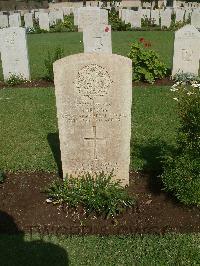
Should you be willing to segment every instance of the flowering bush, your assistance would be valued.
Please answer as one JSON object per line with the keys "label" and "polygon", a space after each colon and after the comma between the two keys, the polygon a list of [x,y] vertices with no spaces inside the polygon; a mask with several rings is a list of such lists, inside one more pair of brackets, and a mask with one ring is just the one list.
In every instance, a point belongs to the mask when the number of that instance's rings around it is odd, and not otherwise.
{"label": "flowering bush", "polygon": [[144,38],[140,38],[138,42],[134,42],[131,47],[131,50],[128,56],[132,61],[133,65],[133,80],[138,81],[146,81],[150,83],[154,83],[155,80],[163,78],[167,73],[167,68],[165,64],[160,60],[159,56],[154,50],[148,49],[151,45],[150,41],[145,40]]}
{"label": "flowering bush", "polygon": [[186,85],[186,83],[177,82],[171,89],[175,97],[173,99],[177,101],[178,105],[178,112],[180,120],[180,126],[179,131],[177,135],[177,148],[176,153],[172,155],[165,158],[164,167],[164,171],[162,175],[162,179],[166,190],[171,192],[182,202],[189,205],[189,204],[200,205],[200,84],[194,82],[190,85]]}
{"label": "flowering bush", "polygon": [[112,31],[129,31],[133,30],[131,28],[131,24],[129,23],[127,24],[120,19],[119,17],[119,13],[112,9],[110,13],[109,11],[109,24],[111,25]]}

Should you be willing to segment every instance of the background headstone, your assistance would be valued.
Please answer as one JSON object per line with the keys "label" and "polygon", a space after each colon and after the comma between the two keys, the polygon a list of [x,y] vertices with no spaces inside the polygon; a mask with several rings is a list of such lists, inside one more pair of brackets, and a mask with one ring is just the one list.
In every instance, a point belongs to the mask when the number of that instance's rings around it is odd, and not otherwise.
{"label": "background headstone", "polygon": [[8,27],[8,16],[6,15],[0,15],[0,28],[4,28]]}
{"label": "background headstone", "polygon": [[45,31],[49,31],[49,18],[48,13],[39,13],[39,25],[40,29],[47,30]]}
{"label": "background headstone", "polygon": [[172,75],[174,75],[178,72],[189,73],[187,72],[192,73],[198,75],[199,66],[200,52],[200,33],[195,27],[190,25],[186,25],[175,33],[174,50]]}
{"label": "background headstone", "polygon": [[113,171],[117,179],[121,180],[124,186],[129,183],[130,144],[131,130],[131,113],[132,91],[132,60],[118,55],[113,55],[93,53],[89,54],[79,54],[66,57],[54,63],[54,78],[59,132],[63,175],[65,179],[66,174],[74,176],[90,172],[92,174],[104,171],[106,173]]}
{"label": "background headstone", "polygon": [[111,26],[109,25],[105,25],[99,24],[101,25],[91,26],[85,27],[83,31],[83,35],[84,51],[86,53],[96,52],[105,53],[112,53],[111,31]]}
{"label": "background headstone", "polygon": [[1,57],[3,70],[4,80],[6,80],[13,74],[19,76],[21,76],[27,80],[30,80],[29,64],[27,46],[26,36],[25,29],[20,27],[12,28],[14,27],[11,28],[7,28],[0,30],[1,42]]}
{"label": "background headstone", "polygon": [[20,13],[14,13],[14,14],[9,16],[9,26],[12,27],[20,27],[21,25],[21,18]]}
{"label": "background headstone", "polygon": [[31,13],[26,13],[25,15],[24,13],[24,17],[25,27],[28,28],[33,28],[33,18]]}

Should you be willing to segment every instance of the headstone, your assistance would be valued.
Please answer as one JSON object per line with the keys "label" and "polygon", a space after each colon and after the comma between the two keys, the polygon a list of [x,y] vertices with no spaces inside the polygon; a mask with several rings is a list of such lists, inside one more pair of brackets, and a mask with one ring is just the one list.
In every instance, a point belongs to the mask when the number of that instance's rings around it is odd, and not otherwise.
{"label": "headstone", "polygon": [[9,15],[9,26],[12,27],[20,27],[21,25],[21,17],[19,13],[14,13],[13,15]]}
{"label": "headstone", "polygon": [[141,28],[141,12],[139,11],[131,11],[130,15],[130,19],[131,27],[134,28]]}
{"label": "headstone", "polygon": [[49,22],[50,26],[56,24],[59,20],[63,21],[64,19],[63,15],[63,11],[53,11],[49,12]]}
{"label": "headstone", "polygon": [[62,7],[62,9],[64,16],[69,16],[71,13],[71,8],[69,7]]}
{"label": "headstone", "polygon": [[13,27],[11,28],[7,28],[0,30],[1,48],[1,56],[4,79],[5,80],[6,80],[13,74],[19,76],[21,76],[27,80],[30,80],[29,64],[27,47],[26,34],[25,29],[20,27]]}
{"label": "headstone", "polygon": [[0,28],[4,28],[8,27],[8,16],[6,15],[0,15]]}
{"label": "headstone", "polygon": [[188,73],[186,72],[193,73],[197,75],[198,75],[199,66],[200,52],[200,33],[195,27],[190,25],[186,25],[175,33],[174,50],[172,75],[174,75],[178,72],[179,72]]}
{"label": "headstone", "polygon": [[54,63],[54,76],[56,99],[57,112],[59,131],[62,166],[64,179],[68,173],[68,175],[76,176],[80,174],[89,173],[93,174],[101,172],[108,173],[113,171],[115,176],[125,185],[129,183],[130,142],[131,130],[131,113],[132,91],[132,60],[115,54],[110,55],[106,54],[90,53],[92,54],[79,54],[66,57]]}
{"label": "headstone", "polygon": [[169,9],[166,10],[160,13],[161,17],[161,27],[165,27],[169,28],[171,24],[171,19],[172,11]]}
{"label": "headstone", "polygon": [[24,15],[25,27],[28,28],[33,28],[33,20],[32,13],[27,13],[25,14]]}
{"label": "headstone", "polygon": [[159,25],[159,10],[151,10],[151,19],[152,19],[154,24],[157,25]]}
{"label": "headstone", "polygon": [[107,10],[101,9],[97,7],[83,7],[78,9],[78,29],[79,31],[83,31],[84,27],[85,27],[96,24],[102,24],[107,25],[108,23],[108,14]]}
{"label": "headstone", "polygon": [[191,19],[191,25],[192,25],[197,28],[200,29],[200,12],[198,9],[196,12],[195,10],[192,14]]}
{"label": "headstone", "polygon": [[48,13],[40,13],[39,16],[39,25],[40,29],[42,29],[48,31],[49,31],[49,18]]}
{"label": "headstone", "polygon": [[179,21],[183,22],[185,10],[179,9],[177,9],[176,12],[176,22],[180,22]]}
{"label": "headstone", "polygon": [[84,52],[87,53],[97,52],[104,53],[112,53],[111,31],[111,26],[109,25],[105,25],[99,24],[101,25],[84,27],[83,34]]}
{"label": "headstone", "polygon": [[74,18],[74,25],[77,26],[78,26],[78,9],[77,8],[73,10]]}

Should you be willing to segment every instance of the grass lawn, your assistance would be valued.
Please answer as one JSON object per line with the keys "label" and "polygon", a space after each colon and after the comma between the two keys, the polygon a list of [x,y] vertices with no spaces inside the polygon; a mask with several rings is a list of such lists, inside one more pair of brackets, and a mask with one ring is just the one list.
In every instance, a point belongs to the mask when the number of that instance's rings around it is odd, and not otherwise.
{"label": "grass lawn", "polygon": [[[55,51],[56,47],[63,47],[65,56],[78,53],[83,52],[82,33],[72,32],[70,33],[58,33],[36,34],[28,34],[28,46],[30,62],[31,76],[32,79],[37,79],[41,78],[45,75],[44,60],[47,56],[48,51],[52,52]],[[132,41],[137,40],[141,37],[143,37],[151,41],[152,45],[152,49],[154,49],[159,52],[160,56],[170,69],[172,65],[173,45],[174,33],[165,31],[150,31],[152,32],[144,31],[137,31],[135,32],[131,31],[129,32],[113,32],[112,37],[113,53],[114,53],[126,56],[130,49],[130,45]],[[0,66],[0,80],[4,79],[3,78],[2,73],[1,63]]]}
{"label": "grass lawn", "polygon": [[113,236],[107,237],[96,237],[92,236],[88,237],[58,237],[52,236],[46,237],[41,240],[38,236],[24,236],[0,236],[0,252],[1,266],[23,266],[27,265],[34,266],[53,266],[57,265],[61,266],[74,265],[74,266],[81,265],[104,265],[106,266],[111,265],[115,266],[130,265],[155,266],[176,265],[186,265],[191,266],[200,264],[200,240],[199,235],[176,235],[171,234],[163,237],[150,235],[148,236],[137,236],[117,237]]}
{"label": "grass lawn", "polygon": [[[51,172],[57,172],[58,168],[54,157],[57,158],[59,153],[58,135],[54,89],[41,88],[35,89],[8,89],[0,90],[0,123],[1,133],[0,149],[1,153],[0,160],[0,169],[7,171],[32,171],[41,170]],[[131,168],[136,170],[144,168],[155,169],[158,165],[162,147],[169,148],[174,143],[177,124],[176,109],[176,103],[171,97],[170,92],[168,87],[162,87],[158,88],[152,87],[144,88],[134,88],[133,97],[132,120],[131,160]]]}

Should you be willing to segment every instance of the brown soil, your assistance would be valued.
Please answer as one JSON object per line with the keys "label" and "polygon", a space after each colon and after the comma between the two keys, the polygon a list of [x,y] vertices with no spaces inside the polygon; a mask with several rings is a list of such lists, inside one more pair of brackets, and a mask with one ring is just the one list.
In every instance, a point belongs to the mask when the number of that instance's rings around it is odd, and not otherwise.
{"label": "brown soil", "polygon": [[64,205],[55,205],[46,202],[47,195],[43,191],[56,177],[55,175],[43,173],[29,173],[13,174],[9,173],[4,183],[0,185],[0,233],[16,233],[21,232],[47,234],[77,234],[81,235],[90,234],[106,235],[111,234],[115,234],[154,233],[163,234],[167,232],[200,232],[200,209],[196,207],[186,207],[177,202],[167,194],[162,191],[161,188],[155,180],[155,175],[151,174],[134,173],[130,173],[130,183],[129,192],[137,195],[137,202],[134,208],[128,210],[114,219],[102,217],[97,217],[93,214],[86,216],[81,206],[78,210],[69,209]]}
{"label": "brown soil", "polygon": [[45,87],[45,88],[48,87],[54,87],[54,83],[49,81],[43,80],[31,80],[33,81],[29,81],[22,83],[21,84],[12,86],[5,83],[1,81],[0,82],[0,89],[9,88],[7,87],[11,88],[9,87],[16,88],[30,88]]}
{"label": "brown soil", "polygon": [[[22,83],[21,84],[12,86],[5,83],[1,81],[0,82],[0,89],[9,88],[7,87],[18,88],[35,88],[39,87],[43,88],[43,87],[47,88],[50,87],[54,87],[54,83],[49,81],[44,80],[40,79],[42,80],[37,80],[29,81]],[[164,78],[160,80],[156,80],[153,86],[170,86],[174,84],[174,82],[168,77],[169,78]],[[134,82],[132,83],[133,87],[141,86],[140,87],[152,86],[153,85],[145,82]]]}
{"label": "brown soil", "polygon": [[156,86],[171,86],[175,83],[174,81],[169,78],[171,77],[167,77],[159,80],[156,80],[154,84],[152,84],[145,82],[133,82],[133,87],[140,86],[140,87],[143,86],[141,87],[153,86],[151,85]]}

